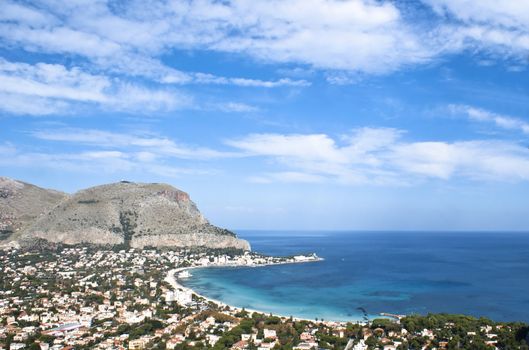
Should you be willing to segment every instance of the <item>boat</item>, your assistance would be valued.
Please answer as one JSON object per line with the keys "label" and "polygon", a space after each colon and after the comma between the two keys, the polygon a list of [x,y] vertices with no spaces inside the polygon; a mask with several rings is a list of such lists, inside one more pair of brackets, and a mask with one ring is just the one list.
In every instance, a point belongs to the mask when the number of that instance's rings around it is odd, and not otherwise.
{"label": "boat", "polygon": [[178,274],[178,278],[181,279],[188,278],[192,276],[187,270],[185,270],[183,271]]}

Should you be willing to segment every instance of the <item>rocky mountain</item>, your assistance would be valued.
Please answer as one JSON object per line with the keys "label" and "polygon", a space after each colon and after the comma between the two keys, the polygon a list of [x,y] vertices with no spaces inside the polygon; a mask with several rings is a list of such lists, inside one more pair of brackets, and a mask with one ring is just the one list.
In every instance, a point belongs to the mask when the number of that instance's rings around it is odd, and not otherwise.
{"label": "rocky mountain", "polygon": [[30,184],[4,177],[0,177],[0,239],[6,239],[13,236],[18,236],[42,215],[46,213],[51,208],[67,197],[66,193],[41,188]]}
{"label": "rocky mountain", "polygon": [[204,218],[190,198],[188,194],[166,184],[151,184],[124,182],[99,186],[82,190],[49,207],[47,212],[40,216],[24,229],[17,239],[23,246],[39,239],[57,243],[74,244],[86,243],[106,245],[123,245],[135,248],[152,247],[197,247],[250,249],[248,242],[237,238],[235,234],[229,231],[212,225]]}

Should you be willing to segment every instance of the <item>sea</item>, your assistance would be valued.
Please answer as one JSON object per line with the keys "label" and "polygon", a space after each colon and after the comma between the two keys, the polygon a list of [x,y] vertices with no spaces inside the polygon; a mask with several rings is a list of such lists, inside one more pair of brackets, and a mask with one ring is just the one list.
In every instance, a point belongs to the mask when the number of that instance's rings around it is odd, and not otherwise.
{"label": "sea", "polygon": [[271,255],[291,255],[314,252],[325,260],[317,262],[260,267],[216,268],[197,269],[192,271],[193,276],[182,283],[204,295],[231,305],[281,315],[312,319],[343,321],[362,321],[378,317],[382,313],[405,315],[409,314],[450,313],[486,317],[496,321],[518,321],[529,322],[529,233],[489,232],[351,232],[237,231],[238,235],[250,242],[254,251]]}

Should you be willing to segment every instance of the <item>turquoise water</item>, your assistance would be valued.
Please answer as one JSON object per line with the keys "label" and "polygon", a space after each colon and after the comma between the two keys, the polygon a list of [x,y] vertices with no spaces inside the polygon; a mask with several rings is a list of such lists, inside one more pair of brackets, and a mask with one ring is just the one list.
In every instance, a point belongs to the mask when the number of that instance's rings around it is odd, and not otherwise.
{"label": "turquoise water", "polygon": [[193,276],[184,283],[200,293],[229,304],[283,315],[331,320],[362,320],[366,315],[373,317],[382,312],[401,314],[437,312],[457,313],[488,317],[500,321],[529,321],[529,234],[519,233],[423,233],[385,232],[267,232],[243,231],[238,234],[251,242],[253,250],[272,255],[287,255],[299,253],[315,252],[326,260],[321,262],[251,268],[222,268],[193,270]]}

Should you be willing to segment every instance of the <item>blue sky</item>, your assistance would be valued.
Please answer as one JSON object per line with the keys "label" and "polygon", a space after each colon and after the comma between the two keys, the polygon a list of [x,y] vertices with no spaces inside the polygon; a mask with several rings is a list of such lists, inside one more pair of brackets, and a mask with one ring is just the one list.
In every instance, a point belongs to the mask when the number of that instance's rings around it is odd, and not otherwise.
{"label": "blue sky", "polygon": [[189,193],[212,223],[233,229],[480,230],[529,230],[529,3],[516,0],[428,0],[376,1],[372,0],[132,1],[42,1],[0,2],[0,174],[40,185],[72,192],[85,187],[122,180],[169,183]]}

